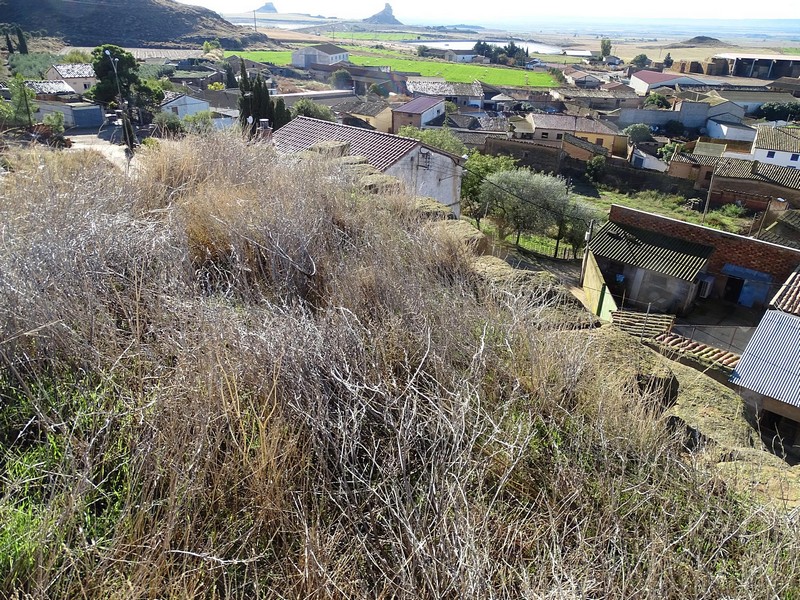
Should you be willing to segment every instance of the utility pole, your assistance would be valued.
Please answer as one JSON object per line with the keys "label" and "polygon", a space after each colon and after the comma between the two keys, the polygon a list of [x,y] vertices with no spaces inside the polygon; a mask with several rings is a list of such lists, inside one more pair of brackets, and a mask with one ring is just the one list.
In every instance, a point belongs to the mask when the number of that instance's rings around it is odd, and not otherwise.
{"label": "utility pole", "polygon": [[256,12],[254,9],[253,13],[254,27],[254,31],[257,32],[257,23],[256,16]]}
{"label": "utility pole", "polygon": [[127,115],[127,108],[123,100],[118,74],[117,63],[118,65],[119,58],[113,57],[108,49],[105,49],[105,54],[109,57],[115,76],[116,83],[118,91],[118,99],[122,114],[123,135],[127,149],[126,153],[126,157],[131,156],[128,159],[128,165],[134,153],[134,143],[131,137],[131,130],[132,128]]}
{"label": "utility pole", "polygon": [[709,208],[710,201],[711,201],[715,170],[716,170],[716,166],[715,166],[709,183],[709,187],[705,204],[701,221],[701,224],[704,224]]}

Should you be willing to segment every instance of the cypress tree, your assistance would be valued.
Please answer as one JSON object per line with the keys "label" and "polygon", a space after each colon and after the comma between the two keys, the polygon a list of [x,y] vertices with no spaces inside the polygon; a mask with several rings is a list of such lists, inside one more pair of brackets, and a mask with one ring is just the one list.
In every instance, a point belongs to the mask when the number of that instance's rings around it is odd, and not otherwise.
{"label": "cypress tree", "polygon": [[230,63],[226,63],[225,68],[225,72],[226,88],[235,88],[238,86],[233,69]]}
{"label": "cypress tree", "polygon": [[285,106],[283,98],[278,98],[275,104],[274,117],[275,121],[273,126],[273,130],[277,130],[291,120],[291,115],[289,111]]}
{"label": "cypress tree", "polygon": [[17,47],[19,54],[28,54],[28,49],[24,34],[20,26],[16,26],[16,34],[18,39],[18,43]]}
{"label": "cypress tree", "polygon": [[5,37],[7,49],[9,54],[10,55],[14,53],[14,48],[8,32],[6,31],[5,33]]}
{"label": "cypress tree", "polygon": [[240,95],[238,101],[240,125],[244,134],[246,132],[249,137],[251,129],[248,123],[248,117],[252,116],[253,108],[253,101],[251,85],[245,68],[244,61],[241,62],[241,75],[239,83]]}

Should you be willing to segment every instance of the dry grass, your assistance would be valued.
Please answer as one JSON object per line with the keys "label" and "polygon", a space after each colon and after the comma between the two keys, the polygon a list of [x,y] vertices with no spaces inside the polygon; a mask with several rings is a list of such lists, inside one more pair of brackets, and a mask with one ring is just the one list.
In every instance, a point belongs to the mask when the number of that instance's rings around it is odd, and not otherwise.
{"label": "dry grass", "polygon": [[280,161],[265,147],[217,137],[162,144],[146,156],[130,181],[76,155],[22,160],[0,189],[0,440],[3,454],[0,505],[0,594],[22,598],[645,598],[794,597],[798,586],[797,531],[792,520],[735,496],[687,455],[665,425],[663,389],[633,369],[609,370],[603,346],[568,323],[549,320],[554,310],[575,310],[550,284],[504,285],[479,276],[457,238],[427,226],[405,197],[364,197],[330,163]]}

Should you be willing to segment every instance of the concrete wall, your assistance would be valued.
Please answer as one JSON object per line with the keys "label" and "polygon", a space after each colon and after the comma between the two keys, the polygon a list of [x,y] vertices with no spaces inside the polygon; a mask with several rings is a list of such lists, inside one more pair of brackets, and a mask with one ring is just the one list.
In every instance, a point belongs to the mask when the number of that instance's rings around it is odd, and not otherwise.
{"label": "concrete wall", "polygon": [[101,106],[85,103],[74,104],[51,101],[37,101],[38,110],[34,115],[34,121],[42,121],[47,114],[58,112],[64,115],[64,124],[65,128],[78,127],[84,128],[93,127],[98,127],[104,123],[104,114]]}
{"label": "concrete wall", "polygon": [[[612,313],[617,311],[618,308],[610,291],[607,289],[605,281],[596,260],[590,250],[585,253],[585,269],[584,278],[582,285],[588,305],[594,314],[603,320],[610,322]],[[602,304],[600,304],[601,300],[602,295]]]}
{"label": "concrete wall", "polygon": [[162,111],[169,111],[181,118],[201,112],[210,110],[210,106],[208,102],[194,98],[190,96],[183,96],[162,106]]}
{"label": "concrete wall", "polygon": [[755,138],[756,131],[753,129],[746,130],[739,127],[730,126],[724,123],[719,123],[710,119],[706,125],[707,135],[712,138],[725,140],[742,141],[752,142]]}
{"label": "concrete wall", "polygon": [[800,263],[800,250],[792,249],[747,237],[684,222],[616,205],[612,205],[609,220],[620,224],[633,226],[681,239],[710,246],[715,249],[708,262],[708,272],[718,277],[727,263],[768,274],[777,282],[784,282]]}
{"label": "concrete wall", "polygon": [[622,128],[635,123],[644,123],[651,126],[662,126],[672,120],[678,121],[688,128],[705,128],[709,107],[708,103],[683,101],[680,105],[680,110],[648,109],[621,109],[617,123]]}
{"label": "concrete wall", "polygon": [[443,154],[419,146],[388,168],[385,173],[396,177],[405,183],[409,190],[419,196],[431,197],[452,209],[456,217],[460,217],[460,197],[462,169],[453,159]]}
{"label": "concrete wall", "polygon": [[[756,148],[753,151],[754,159],[760,162],[788,167],[800,168],[800,152],[796,152],[772,151],[764,149]],[[773,156],[768,156],[769,152],[773,152]]]}

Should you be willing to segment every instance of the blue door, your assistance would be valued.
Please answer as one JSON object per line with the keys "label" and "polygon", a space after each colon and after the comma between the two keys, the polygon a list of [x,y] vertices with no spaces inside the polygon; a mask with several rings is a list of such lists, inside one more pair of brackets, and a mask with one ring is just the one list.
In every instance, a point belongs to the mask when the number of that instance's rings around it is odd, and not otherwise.
{"label": "blue door", "polygon": [[772,277],[768,274],[754,270],[730,264],[725,264],[722,270],[723,274],[744,280],[738,299],[738,303],[747,307],[751,307],[756,304],[766,305],[772,281]]}

